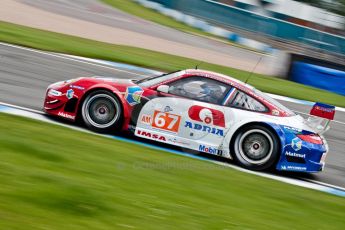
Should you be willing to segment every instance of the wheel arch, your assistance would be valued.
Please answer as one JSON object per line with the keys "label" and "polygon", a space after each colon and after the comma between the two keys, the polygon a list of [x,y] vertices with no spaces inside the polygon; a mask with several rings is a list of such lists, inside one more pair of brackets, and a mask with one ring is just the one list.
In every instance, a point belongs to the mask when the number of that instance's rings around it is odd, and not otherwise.
{"label": "wheel arch", "polygon": [[[240,131],[248,127],[256,125],[264,127],[268,129],[273,133],[277,136],[276,137],[281,141],[277,144],[279,144],[279,149],[281,154],[282,153],[285,140],[283,133],[283,132],[280,127],[280,126],[273,123],[266,122],[262,121],[255,121],[251,122],[245,123],[239,126],[236,130],[231,136],[229,141],[228,142],[229,150],[229,154],[231,158],[233,158],[234,150],[234,142],[236,138],[236,137]],[[279,159],[278,157],[277,161],[277,163]]]}
{"label": "wheel arch", "polygon": [[122,116],[123,122],[123,126],[124,126],[126,122],[125,122],[129,117],[129,113],[128,108],[123,97],[121,92],[119,92],[116,88],[112,88],[101,86],[96,86],[87,90],[82,96],[79,100],[77,107],[77,119],[80,120],[81,115],[81,111],[82,105],[85,100],[87,97],[87,96],[96,91],[100,91],[101,90],[106,91],[110,93],[115,97],[121,102],[120,105],[122,109],[123,113],[123,118]]}

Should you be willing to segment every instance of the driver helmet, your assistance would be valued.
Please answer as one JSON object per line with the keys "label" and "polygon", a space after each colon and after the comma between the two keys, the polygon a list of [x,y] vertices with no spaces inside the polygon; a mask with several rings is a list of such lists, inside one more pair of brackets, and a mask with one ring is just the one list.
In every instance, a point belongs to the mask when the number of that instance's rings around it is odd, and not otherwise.
{"label": "driver helmet", "polygon": [[201,85],[201,87],[203,90],[201,93],[208,96],[212,99],[214,100],[218,100],[222,95],[223,93],[220,86],[215,84],[209,83],[205,83]]}

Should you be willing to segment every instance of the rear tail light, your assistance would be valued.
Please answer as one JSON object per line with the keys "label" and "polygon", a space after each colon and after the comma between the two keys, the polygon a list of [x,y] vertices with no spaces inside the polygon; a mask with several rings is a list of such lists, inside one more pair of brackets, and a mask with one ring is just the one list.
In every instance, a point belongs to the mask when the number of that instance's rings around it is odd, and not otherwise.
{"label": "rear tail light", "polygon": [[323,144],[322,138],[319,135],[315,134],[304,135],[300,134],[301,135],[297,135],[300,139],[306,142],[312,143],[315,144]]}

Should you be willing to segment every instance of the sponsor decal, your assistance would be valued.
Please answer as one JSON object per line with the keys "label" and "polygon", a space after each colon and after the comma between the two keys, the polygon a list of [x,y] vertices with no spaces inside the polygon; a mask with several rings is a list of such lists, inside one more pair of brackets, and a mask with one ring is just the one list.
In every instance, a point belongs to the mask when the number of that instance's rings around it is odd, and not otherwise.
{"label": "sponsor decal", "polygon": [[166,106],[164,109],[164,112],[168,112],[166,113],[173,111],[173,110],[170,106]]}
{"label": "sponsor decal", "polygon": [[281,166],[281,170],[292,170],[301,171],[305,171],[308,169],[306,167],[292,166],[283,166],[285,165]]}
{"label": "sponsor decal", "polygon": [[335,111],[335,107],[330,105],[324,104],[317,102],[315,104],[310,112],[310,114],[315,116],[327,119],[332,120],[334,119]]}
{"label": "sponsor decal", "polygon": [[144,124],[151,125],[152,121],[152,116],[150,115],[143,114],[140,119],[140,122]]}
{"label": "sponsor decal", "polygon": [[71,85],[68,87],[80,90],[84,90],[85,88],[81,86],[73,85]]}
{"label": "sponsor decal", "polygon": [[190,144],[190,142],[179,140],[181,139],[173,138],[174,139],[169,138],[168,141],[169,142],[176,145],[178,144],[180,145],[189,146]]}
{"label": "sponsor decal", "polygon": [[67,89],[66,96],[69,100],[70,99],[73,98],[74,94],[74,93],[73,89],[69,89],[68,91]]}
{"label": "sponsor decal", "polygon": [[287,170],[296,170],[301,171],[305,171],[308,169],[306,167],[292,166],[287,166]]}
{"label": "sponsor decal", "polygon": [[221,111],[214,109],[208,108],[201,106],[195,105],[191,107],[190,107],[188,111],[188,114],[191,120],[192,119],[194,121],[202,122],[207,124],[216,126],[225,127],[225,122],[224,113]]}
{"label": "sponsor decal", "polygon": [[63,94],[61,92],[53,89],[51,89],[48,91],[48,95],[53,96],[60,96]]}
{"label": "sponsor decal", "polygon": [[70,119],[74,120],[75,118],[75,116],[74,115],[70,115],[63,112],[59,112],[58,115],[59,116],[69,119]]}
{"label": "sponsor decal", "polygon": [[285,126],[284,125],[284,129],[290,131],[297,132],[298,133],[302,131],[302,130],[297,128]]}
{"label": "sponsor decal", "polygon": [[153,118],[152,127],[155,128],[167,131],[176,133],[178,132],[181,119],[181,116],[169,113],[159,111],[155,110],[154,113]]}
{"label": "sponsor decal", "polygon": [[272,115],[277,116],[281,115],[280,114],[280,112],[278,110],[274,109],[272,111]]}
{"label": "sponsor decal", "polygon": [[295,151],[299,151],[302,147],[302,142],[299,138],[295,137],[297,138],[292,139],[291,146]]}
{"label": "sponsor decal", "polygon": [[201,131],[207,133],[214,134],[220,136],[224,136],[224,130],[222,129],[217,128],[208,126],[209,125],[202,125],[195,123],[194,123],[190,121],[185,121],[185,123],[184,127],[192,129]]}
{"label": "sponsor decal", "polygon": [[221,156],[223,152],[222,150],[212,147],[207,147],[204,145],[199,145],[199,151],[207,153],[214,155],[216,155]]}
{"label": "sponsor decal", "polygon": [[143,92],[142,88],[138,86],[130,86],[132,87],[127,87],[126,91],[125,96],[126,101],[132,106],[140,103]]}
{"label": "sponsor decal", "polygon": [[138,129],[137,134],[140,136],[152,139],[161,141],[166,142],[166,140],[165,136],[159,135],[160,134],[155,134],[145,131],[139,130]]}
{"label": "sponsor decal", "polygon": [[334,109],[332,108],[328,108],[320,106],[314,106],[315,109],[318,110],[325,112],[330,113],[334,112]]}
{"label": "sponsor decal", "polygon": [[295,157],[302,158],[304,159],[306,156],[306,154],[301,154],[293,152],[286,151],[285,154],[287,156]]}

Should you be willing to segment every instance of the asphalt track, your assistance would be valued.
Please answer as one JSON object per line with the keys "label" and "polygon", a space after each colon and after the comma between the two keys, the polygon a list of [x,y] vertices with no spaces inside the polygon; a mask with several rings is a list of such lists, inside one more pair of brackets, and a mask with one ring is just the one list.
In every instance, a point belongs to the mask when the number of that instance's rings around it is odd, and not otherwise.
{"label": "asphalt track", "polygon": [[[33,27],[102,41],[119,44],[134,46],[196,59],[208,62],[232,67],[249,71],[251,71],[261,57],[263,57],[255,69],[255,72],[271,75],[278,75],[284,72],[286,57],[284,53],[280,52],[276,55],[266,55],[237,47],[221,41],[191,34],[183,32],[154,23],[142,19],[120,11],[96,0],[76,0],[72,1],[60,0],[17,0],[13,1],[6,1],[5,9],[0,16],[0,20],[2,20]],[[13,7],[18,7],[21,12],[20,17],[13,14],[7,13]],[[38,23],[44,18],[44,23]],[[95,32],[99,36],[93,36]],[[58,17],[60,20],[53,20]],[[83,26],[78,25],[83,22]],[[70,27],[73,27],[72,32]]]}
{"label": "asphalt track", "polygon": [[16,0],[18,1],[37,8],[50,12],[91,22],[102,25],[112,26],[110,27],[118,28],[152,36],[179,43],[207,49],[210,50],[222,53],[226,53],[238,59],[242,59],[248,62],[253,62],[254,65],[262,55],[262,54],[231,46],[225,43],[194,35],[182,32],[147,21],[128,14],[102,3],[102,2],[95,0],[72,0],[74,1],[58,0],[49,1],[43,0]]}
{"label": "asphalt track", "polygon": [[[144,74],[139,71],[109,67],[85,61],[81,61],[71,58],[67,58],[64,56],[26,49],[0,44],[0,101],[37,110],[41,110],[46,88],[48,85],[57,81],[69,79],[82,76],[109,76],[121,78],[141,78]],[[301,174],[281,173],[289,177],[296,176],[308,180],[315,180],[337,186],[345,187],[345,150],[344,146],[345,142],[345,113],[337,111],[336,118],[337,122],[333,122],[331,130],[325,135],[330,147],[330,151],[327,160],[325,171],[317,174]],[[294,110],[304,112],[308,112],[310,108],[309,106],[286,102],[281,102]]]}

